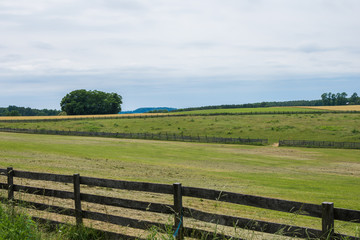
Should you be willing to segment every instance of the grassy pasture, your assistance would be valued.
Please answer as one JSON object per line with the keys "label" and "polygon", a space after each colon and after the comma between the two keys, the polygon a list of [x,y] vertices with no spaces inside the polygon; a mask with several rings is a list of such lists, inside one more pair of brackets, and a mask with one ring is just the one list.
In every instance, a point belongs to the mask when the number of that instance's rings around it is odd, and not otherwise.
{"label": "grassy pasture", "polygon": [[221,109],[198,110],[188,111],[175,112],[163,113],[153,113],[131,114],[118,114],[96,115],[76,115],[48,116],[0,116],[0,120],[35,120],[68,119],[72,119],[87,118],[91,119],[96,118],[116,118],[140,116],[150,116],[173,115],[198,115],[219,114],[223,113],[227,114],[246,113],[253,113],[276,112],[300,112],[337,111],[360,111],[360,105],[350,105],[346,106],[330,106],[308,107],[304,106],[296,107],[274,107],[252,108],[243,108]]}
{"label": "grassy pasture", "polygon": [[204,116],[192,116],[132,118],[71,120],[51,122],[19,122],[9,123],[0,121],[0,127],[40,129],[74,131],[106,132],[145,133],[159,133],[180,134],[196,136],[199,135],[204,136],[254,138],[268,138],[270,144],[277,142],[281,139],[292,140],[346,141],[355,142],[360,141],[360,114],[340,113],[329,113],[325,114],[298,114],[232,115]]}
{"label": "grassy pasture", "polygon": [[222,109],[201,110],[195,111],[172,112],[166,113],[148,113],[126,114],[117,114],[95,115],[86,115],[52,116],[0,116],[0,120],[38,120],[47,119],[45,120],[52,119],[67,119],[88,118],[116,118],[136,116],[151,116],[164,115],[195,114],[202,114],[207,115],[205,114],[228,113],[239,113],[262,112],[294,112],[298,111],[307,112],[318,111],[322,111],[322,110],[303,107],[270,107],[268,108],[244,108]]}
{"label": "grassy pasture", "polygon": [[[0,168],[12,166],[16,169],[64,174],[79,173],[86,176],[127,180],[166,183],[180,182],[186,186],[201,187],[319,204],[324,201],[332,201],[338,207],[360,210],[360,175],[360,163],[359,150],[321,149],[281,148],[270,146],[259,147],[251,146],[153,141],[100,138],[0,133]],[[81,131],[171,133],[189,135],[198,135],[251,138],[268,138],[270,143],[274,143],[281,139],[295,139],[337,141],[360,141],[360,114],[339,113],[314,114],[232,115],[207,116],[206,109],[202,116],[186,116],[134,118],[98,119],[71,120],[44,122],[16,122],[12,123],[0,122],[0,127],[25,128]],[[214,212],[282,223],[320,228],[320,222],[311,218],[294,216],[246,207],[235,207],[230,204],[209,203],[206,201],[185,199],[187,206],[204,208]],[[346,233],[354,235],[355,226],[351,224],[336,223],[337,229],[340,224]],[[139,196],[140,201],[150,196]],[[218,205],[226,208],[220,211]],[[279,107],[279,111],[289,111]],[[255,109],[244,109],[250,112]],[[298,112],[299,108],[291,108]],[[134,197],[122,193],[126,197]]]}
{"label": "grassy pasture", "polygon": [[170,113],[173,114],[187,114],[191,115],[204,114],[204,115],[209,114],[213,114],[228,113],[232,114],[241,113],[254,113],[275,112],[311,112],[326,111],[326,109],[315,109],[304,107],[264,107],[260,108],[241,108],[221,109],[211,109],[201,110],[185,111]]}
{"label": "grassy pasture", "polygon": [[[354,186],[359,183],[360,178],[358,174],[360,166],[359,150],[319,149],[281,148],[269,146],[264,147],[233,145],[191,143],[137,140],[109,139],[105,138],[87,137],[56,136],[24,134],[0,133],[0,151],[1,155],[0,166],[5,167],[10,165],[15,168],[20,169],[71,174],[77,172],[88,176],[165,183],[180,181],[185,185],[236,191],[245,193],[303,201],[315,202],[325,200],[333,200],[343,207],[354,207],[360,210],[360,189]],[[306,197],[304,192],[312,194]]]}
{"label": "grassy pasture", "polygon": [[245,108],[223,109],[218,109],[186,111],[179,112],[159,113],[153,113],[131,114],[118,114],[96,115],[75,115],[49,116],[0,116],[0,120],[38,120],[65,119],[70,119],[87,118],[91,119],[96,118],[117,118],[139,116],[145,116],[178,115],[184,115],[182,114],[191,115],[196,115],[201,114],[205,115],[209,114],[230,113],[251,113],[274,112],[314,112],[331,110],[347,111],[360,110],[360,106],[355,106],[354,105],[355,109],[342,109],[343,106],[339,106],[339,109],[326,108],[308,107],[277,107],[255,108]]}
{"label": "grassy pasture", "polygon": [[[332,201],[338,207],[360,210],[360,194],[359,183],[360,159],[358,150],[320,149],[280,148],[269,146],[262,147],[248,146],[173,142],[115,139],[100,138],[0,133],[0,168],[11,166],[19,170],[25,170],[66,174],[79,173],[84,176],[163,183],[169,184],[180,182],[185,186],[201,187],[277,198],[319,204],[324,201]],[[281,213],[277,213],[245,207],[240,208],[223,204],[226,208],[229,214],[264,220],[279,221],[283,220],[292,221],[291,224],[299,224],[303,226],[320,227],[320,221],[304,217],[290,219]],[[187,202],[192,206],[205,205],[201,200]],[[344,226],[350,233],[354,226]],[[217,205],[207,206],[216,212]]]}

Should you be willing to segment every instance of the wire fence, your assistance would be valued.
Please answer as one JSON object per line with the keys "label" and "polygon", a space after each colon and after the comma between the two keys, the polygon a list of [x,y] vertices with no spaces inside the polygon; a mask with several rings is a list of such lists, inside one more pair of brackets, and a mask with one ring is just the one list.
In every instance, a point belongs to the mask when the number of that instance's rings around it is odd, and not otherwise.
{"label": "wire fence", "polygon": [[280,140],[279,142],[279,146],[288,146],[297,147],[326,148],[331,148],[350,149],[360,149],[360,142],[343,142],[323,141],[319,141],[299,140]]}
{"label": "wire fence", "polygon": [[115,132],[117,133],[107,132],[95,132],[73,131],[45,130],[46,129],[29,129],[7,128],[0,128],[1,133],[2,132],[27,133],[36,134],[64,135],[77,136],[87,136],[110,137],[116,138],[135,139],[160,140],[171,141],[193,142],[212,143],[235,144],[267,145],[268,143],[268,139],[261,139],[239,138],[230,138],[207,136],[195,136],[179,134],[171,133],[123,133]]}

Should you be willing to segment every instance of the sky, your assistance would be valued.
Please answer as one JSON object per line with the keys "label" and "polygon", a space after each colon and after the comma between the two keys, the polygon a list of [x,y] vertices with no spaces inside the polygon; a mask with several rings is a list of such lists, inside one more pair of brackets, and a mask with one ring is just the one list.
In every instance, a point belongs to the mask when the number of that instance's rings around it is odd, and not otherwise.
{"label": "sky", "polygon": [[118,93],[123,99],[122,110],[133,110],[140,107],[171,107],[180,108],[227,104],[239,104],[269,101],[306,100],[320,99],[323,92],[346,92],[350,95],[354,92],[360,92],[360,0],[122,0],[0,0],[0,107],[11,105],[36,108],[60,109],[60,101],[67,93],[78,89],[95,90]]}

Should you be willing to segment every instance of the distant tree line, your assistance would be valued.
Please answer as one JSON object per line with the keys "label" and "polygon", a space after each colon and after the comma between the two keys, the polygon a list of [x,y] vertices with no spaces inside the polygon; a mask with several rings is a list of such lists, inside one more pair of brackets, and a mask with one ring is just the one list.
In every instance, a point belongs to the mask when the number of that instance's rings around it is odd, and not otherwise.
{"label": "distant tree line", "polygon": [[348,105],[346,104],[355,105],[360,105],[360,98],[356,92],[352,94],[349,98],[347,98],[348,94],[344,92],[342,93],[334,93],[328,92],[330,93],[324,93],[321,95],[321,99],[317,100],[295,100],[291,101],[273,102],[263,102],[255,103],[239,104],[225,105],[207,106],[188,108],[174,110],[173,112],[190,111],[196,110],[217,109],[242,108],[248,108],[271,107],[280,107],[303,106],[321,106],[344,105]]}
{"label": "distant tree line", "polygon": [[330,93],[323,93],[321,96],[323,105],[325,106],[344,105],[348,105],[346,104],[353,105],[359,105],[360,103],[360,98],[356,92],[352,94],[349,98],[347,98],[348,94],[344,92],[340,93],[334,93],[328,92]]}
{"label": "distant tree line", "polygon": [[279,107],[284,106],[288,107],[293,106],[322,106],[322,100],[295,100],[293,101],[273,102],[265,102],[255,103],[239,104],[225,105],[207,106],[199,107],[189,108],[174,110],[174,112],[189,111],[196,110],[217,109],[241,108],[249,108],[270,107]]}
{"label": "distant tree line", "polygon": [[6,108],[0,108],[0,116],[52,116],[57,115],[61,112],[58,110],[54,110],[44,109],[38,110],[40,109],[34,109],[27,107],[28,108],[10,105]]}

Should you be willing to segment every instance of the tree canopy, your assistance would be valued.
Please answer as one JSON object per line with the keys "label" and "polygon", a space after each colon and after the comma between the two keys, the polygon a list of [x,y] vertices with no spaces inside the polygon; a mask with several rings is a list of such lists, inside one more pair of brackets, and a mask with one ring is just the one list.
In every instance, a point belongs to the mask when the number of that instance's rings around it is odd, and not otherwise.
{"label": "tree canopy", "polygon": [[107,93],[100,91],[95,90],[93,91],[88,91],[84,89],[79,89],[81,90],[76,90],[69,93],[63,98],[60,104],[61,110],[65,112],[69,115],[82,115],[105,114],[116,114],[121,111],[122,97],[116,93]]}
{"label": "tree canopy", "polygon": [[344,92],[340,93],[334,93],[328,92],[330,93],[323,93],[321,96],[323,105],[325,106],[338,105],[344,105],[348,104],[352,105],[356,105],[360,104],[360,98],[356,92],[351,95],[351,97],[347,98],[348,94]]}

